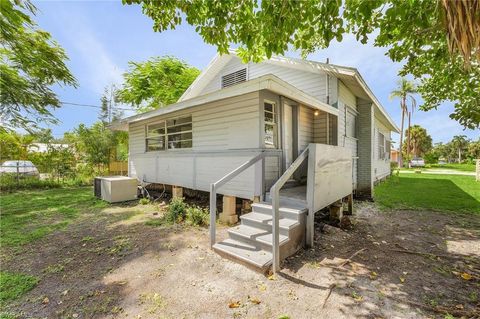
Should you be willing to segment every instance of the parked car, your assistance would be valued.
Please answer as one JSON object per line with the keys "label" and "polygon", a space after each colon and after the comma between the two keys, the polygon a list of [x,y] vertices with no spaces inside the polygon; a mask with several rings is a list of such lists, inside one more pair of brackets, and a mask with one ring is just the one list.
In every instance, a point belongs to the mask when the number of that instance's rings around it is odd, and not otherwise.
{"label": "parked car", "polygon": [[18,174],[23,177],[39,177],[39,171],[31,161],[15,160],[11,161],[6,161],[0,165],[0,174],[11,174],[13,175]]}
{"label": "parked car", "polygon": [[425,162],[423,158],[413,158],[410,162],[410,167],[423,167],[425,166]]}

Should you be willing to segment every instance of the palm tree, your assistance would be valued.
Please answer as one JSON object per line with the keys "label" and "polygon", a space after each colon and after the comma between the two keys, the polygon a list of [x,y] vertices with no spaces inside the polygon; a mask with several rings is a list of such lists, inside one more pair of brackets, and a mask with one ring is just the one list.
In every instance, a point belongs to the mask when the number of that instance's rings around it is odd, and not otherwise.
{"label": "palm tree", "polygon": [[[390,99],[396,98],[400,98],[401,118],[401,125],[399,153],[398,163],[399,167],[403,166],[402,152],[404,123],[405,115],[410,117],[410,113],[408,109],[407,102],[408,98],[411,102],[411,106],[412,110],[416,107],[416,101],[413,95],[417,92],[414,82],[410,81],[403,77],[398,80],[398,85],[396,89],[392,91],[390,95]],[[407,147],[407,157],[409,152],[409,142],[408,140]],[[407,139],[409,140],[409,136]]]}
{"label": "palm tree", "polygon": [[461,155],[463,150],[467,148],[469,142],[466,136],[464,135],[457,135],[455,136],[454,136],[451,142],[455,149],[457,150],[458,154],[458,163],[461,163],[462,156]]}

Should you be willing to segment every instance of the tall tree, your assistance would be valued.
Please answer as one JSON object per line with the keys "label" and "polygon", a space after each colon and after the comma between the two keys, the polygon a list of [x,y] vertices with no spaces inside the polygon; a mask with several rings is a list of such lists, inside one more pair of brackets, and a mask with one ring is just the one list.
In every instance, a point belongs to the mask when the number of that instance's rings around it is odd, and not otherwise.
{"label": "tall tree", "polygon": [[118,93],[118,100],[136,107],[139,112],[143,112],[159,108],[169,104],[175,103],[200,73],[198,69],[190,66],[184,62],[174,57],[166,56],[164,57],[156,57],[144,62],[129,62],[130,68],[124,75],[124,82],[123,86]]}
{"label": "tall tree", "polygon": [[119,100],[117,87],[114,85],[110,85],[109,87],[105,87],[104,92],[101,98],[101,109],[99,115],[99,119],[104,123],[111,123],[111,122],[119,119],[123,116],[123,112],[118,108],[118,100]]}
{"label": "tall tree", "polygon": [[[416,105],[416,101],[412,94],[416,94],[415,84],[403,77],[399,79],[397,89],[393,90],[390,95],[390,99],[396,98],[400,98],[401,120],[401,124],[400,139],[399,144],[402,148],[403,142],[403,135],[405,115],[409,116],[409,109],[407,104],[407,100],[411,100],[410,101],[412,112]],[[399,167],[403,167],[403,162],[402,151],[400,150],[399,154],[398,163]],[[408,137],[407,144],[409,148],[410,142]],[[407,155],[410,153],[408,149]],[[410,133],[410,130],[406,131]],[[409,123],[410,126],[410,120]]]}
{"label": "tall tree", "polygon": [[457,135],[455,136],[454,136],[451,142],[452,146],[454,147],[458,155],[458,163],[461,163],[462,159],[462,154],[466,149],[468,146],[469,142],[466,136],[464,135]]}
{"label": "tall tree", "polygon": [[473,141],[469,143],[467,150],[467,156],[471,159],[480,159],[480,140],[476,141]]}
{"label": "tall tree", "polygon": [[388,48],[386,53],[393,61],[405,63],[399,75],[411,74],[420,80],[418,89],[424,101],[423,110],[437,108],[442,101],[449,100],[455,102],[455,111],[449,116],[470,128],[480,127],[480,67],[480,21],[478,14],[480,7],[480,0],[461,1],[451,0],[423,1],[386,0],[368,1],[339,0],[325,1],[286,1],[264,0],[229,1],[159,0],[122,0],[127,4],[141,4],[144,13],[155,21],[153,27],[157,32],[172,29],[184,21],[194,26],[206,43],[217,46],[219,53],[227,53],[230,44],[239,44],[239,53],[246,60],[258,61],[273,54],[283,54],[291,49],[300,50],[304,57],[317,50],[328,47],[332,40],[341,41],[345,34],[352,33],[364,44],[372,37],[376,46]]}
{"label": "tall tree", "polygon": [[35,15],[37,8],[28,0],[0,0],[0,41],[2,48],[0,52],[0,126],[10,129],[18,127],[31,131],[35,129],[40,121],[56,122],[55,118],[50,111],[61,106],[59,99],[51,89],[51,85],[64,85],[76,87],[77,83],[65,64],[67,57],[64,51],[51,37],[49,33],[38,29],[30,15]]}
{"label": "tall tree", "polygon": [[430,151],[432,148],[432,140],[431,136],[427,133],[426,129],[418,125],[414,125],[406,131],[406,135],[410,134],[410,146],[404,145],[405,150],[407,153],[407,155],[412,155],[415,157],[419,157]]}

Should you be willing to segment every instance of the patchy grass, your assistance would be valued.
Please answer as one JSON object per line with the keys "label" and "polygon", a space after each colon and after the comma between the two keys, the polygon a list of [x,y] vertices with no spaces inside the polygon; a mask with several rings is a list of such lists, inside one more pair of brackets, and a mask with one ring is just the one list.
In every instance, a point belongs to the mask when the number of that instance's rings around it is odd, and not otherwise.
{"label": "patchy grass", "polygon": [[99,209],[107,206],[108,204],[99,200],[93,196],[91,187],[79,187],[75,188],[54,189],[39,191],[26,191],[9,194],[4,194],[0,195],[1,218],[0,229],[1,233],[0,242],[0,246],[19,246],[39,239],[56,230],[64,228],[74,220],[82,213],[92,213]]}
{"label": "patchy grass", "polygon": [[35,287],[39,281],[36,277],[22,274],[1,271],[0,274],[0,305],[7,301],[11,301],[16,299],[25,293],[29,291]]}
{"label": "patchy grass", "polygon": [[480,214],[480,183],[476,182],[474,176],[419,174],[400,174],[400,176],[392,176],[386,181],[377,186],[376,185],[374,198],[381,206],[392,209],[423,209],[441,211],[473,213]]}

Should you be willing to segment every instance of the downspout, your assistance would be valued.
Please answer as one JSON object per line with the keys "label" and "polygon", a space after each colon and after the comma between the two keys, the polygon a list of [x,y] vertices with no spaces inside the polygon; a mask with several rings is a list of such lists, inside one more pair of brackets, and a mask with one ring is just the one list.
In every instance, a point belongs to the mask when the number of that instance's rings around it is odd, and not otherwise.
{"label": "downspout", "polygon": [[[329,76],[327,72],[326,73],[326,103],[329,104],[330,104],[329,93]],[[329,64],[329,58],[326,59],[326,64]]]}

